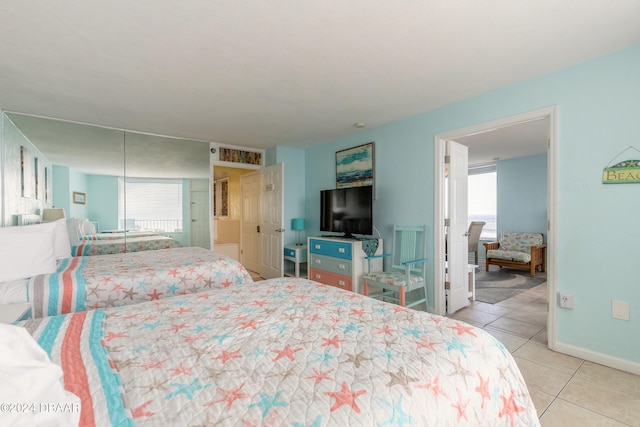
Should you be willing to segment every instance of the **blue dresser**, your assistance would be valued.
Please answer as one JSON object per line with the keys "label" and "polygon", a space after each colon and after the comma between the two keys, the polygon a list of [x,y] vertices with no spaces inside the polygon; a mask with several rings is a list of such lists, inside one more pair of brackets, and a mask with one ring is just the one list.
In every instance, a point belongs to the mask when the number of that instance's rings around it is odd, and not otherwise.
{"label": "blue dresser", "polygon": [[[308,242],[308,259],[309,279],[326,284],[362,294],[363,290],[362,276],[368,271],[368,261],[365,259],[366,255],[362,248],[362,241],[355,239],[348,239],[321,237],[309,237]],[[382,258],[374,262],[373,269],[382,269]],[[382,254],[383,248],[382,240],[380,239],[376,255]]]}

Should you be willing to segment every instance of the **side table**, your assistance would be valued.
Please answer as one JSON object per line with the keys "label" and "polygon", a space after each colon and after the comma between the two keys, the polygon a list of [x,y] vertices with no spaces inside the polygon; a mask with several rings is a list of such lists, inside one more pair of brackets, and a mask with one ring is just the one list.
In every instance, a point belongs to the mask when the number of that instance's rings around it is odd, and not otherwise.
{"label": "side table", "polygon": [[[306,271],[307,255],[307,245],[305,244],[300,245],[292,244],[284,245],[284,260],[285,264],[284,273],[285,276],[302,277],[307,277]],[[293,269],[287,267],[287,263],[293,263]]]}

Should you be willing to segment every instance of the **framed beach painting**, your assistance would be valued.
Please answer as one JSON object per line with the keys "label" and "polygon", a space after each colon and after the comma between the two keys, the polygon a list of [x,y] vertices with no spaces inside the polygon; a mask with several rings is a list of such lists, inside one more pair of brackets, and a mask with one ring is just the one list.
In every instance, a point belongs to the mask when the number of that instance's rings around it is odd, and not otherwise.
{"label": "framed beach painting", "polygon": [[374,185],[374,142],[365,144],[336,152],[336,188],[343,188],[370,185]]}

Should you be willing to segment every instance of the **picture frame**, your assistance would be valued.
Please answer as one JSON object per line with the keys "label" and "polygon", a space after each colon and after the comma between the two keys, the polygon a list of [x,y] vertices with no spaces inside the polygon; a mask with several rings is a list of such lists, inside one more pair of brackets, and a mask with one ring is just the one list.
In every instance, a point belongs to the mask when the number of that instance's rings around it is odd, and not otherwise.
{"label": "picture frame", "polygon": [[50,187],[49,183],[50,181],[49,172],[49,168],[45,166],[44,169],[44,187],[45,203],[49,203],[50,201]]}
{"label": "picture frame", "polygon": [[86,204],[86,195],[85,193],[77,192],[74,191],[72,200],[74,204]]}
{"label": "picture frame", "polygon": [[24,198],[31,198],[33,194],[35,177],[34,174],[34,161],[30,151],[28,147],[22,146],[20,148],[20,167],[21,175],[20,179],[21,191],[21,196]]}
{"label": "picture frame", "polygon": [[37,200],[41,198],[40,183],[39,165],[39,161],[38,157],[34,157],[34,167],[35,189],[35,197],[33,197]]}
{"label": "picture frame", "polygon": [[371,185],[374,185],[375,159],[374,142],[370,142],[362,145],[342,150],[336,152],[336,188],[344,188]]}

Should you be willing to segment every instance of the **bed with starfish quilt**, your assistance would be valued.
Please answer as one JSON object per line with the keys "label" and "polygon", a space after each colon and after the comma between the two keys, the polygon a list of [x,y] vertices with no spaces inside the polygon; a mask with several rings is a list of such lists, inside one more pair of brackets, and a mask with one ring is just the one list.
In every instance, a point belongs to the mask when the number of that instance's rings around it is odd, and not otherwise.
{"label": "bed with starfish quilt", "polygon": [[[242,285],[252,282],[251,276],[242,264],[230,258],[199,247],[176,248],[119,254],[73,257],[59,260],[57,271],[52,274],[35,276],[28,280],[17,292],[22,299],[33,303],[33,317],[41,317],[105,307],[127,305],[195,292],[200,290]],[[23,301],[13,300],[12,303]]]}
{"label": "bed with starfish quilt", "polygon": [[196,426],[497,426],[539,426],[536,411],[516,363],[504,346],[489,334],[466,323],[394,305],[304,279],[284,278],[255,282],[246,286],[213,290],[138,304],[20,322],[63,370],[65,388],[81,398],[81,425]]}
{"label": "bed with starfish quilt", "polygon": [[81,236],[77,236],[79,241],[86,240],[112,240],[123,239],[126,237],[137,237],[154,236],[158,236],[159,234],[154,232],[138,231],[130,231],[126,232],[109,232],[90,234]]}
{"label": "bed with starfish quilt", "polygon": [[137,236],[128,236],[114,239],[80,240],[77,245],[71,246],[71,252],[72,256],[90,256],[112,254],[116,254],[128,252],[135,252],[182,247],[183,246],[180,242],[173,238],[155,234],[157,235]]}

